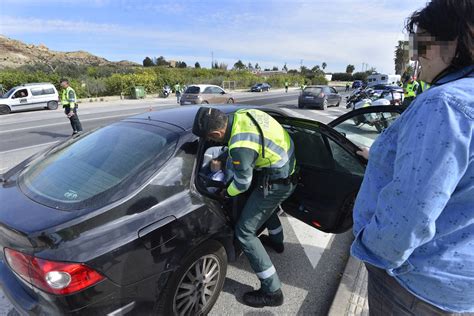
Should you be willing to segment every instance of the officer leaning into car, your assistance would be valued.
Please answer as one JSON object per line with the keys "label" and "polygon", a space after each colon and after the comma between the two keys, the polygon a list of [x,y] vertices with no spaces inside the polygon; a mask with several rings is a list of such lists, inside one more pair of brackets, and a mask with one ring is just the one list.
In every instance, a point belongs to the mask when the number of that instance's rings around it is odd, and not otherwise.
{"label": "officer leaning into car", "polygon": [[[235,197],[251,188],[252,180],[254,173],[258,177],[257,186],[254,186],[235,226],[235,235],[261,283],[261,289],[243,294],[243,302],[252,307],[275,306],[283,305],[283,295],[281,289],[281,284],[275,268],[262,243],[280,253],[284,251],[283,240],[283,230],[277,212],[278,206],[293,193],[296,186],[294,144],[286,130],[274,119],[269,115],[259,110],[251,109],[240,110],[229,116],[217,109],[202,107],[196,115],[193,131],[196,135],[216,142],[228,144],[229,155],[231,160],[234,174],[233,179],[221,195],[226,198]],[[257,238],[256,233],[262,227],[267,228],[269,234]]]}
{"label": "officer leaning into car", "polygon": [[65,111],[66,116],[69,118],[73,131],[72,135],[75,135],[83,131],[82,126],[77,113],[78,107],[76,94],[73,88],[70,87],[68,79],[61,79],[60,82],[61,87],[63,88],[61,96],[61,103]]}

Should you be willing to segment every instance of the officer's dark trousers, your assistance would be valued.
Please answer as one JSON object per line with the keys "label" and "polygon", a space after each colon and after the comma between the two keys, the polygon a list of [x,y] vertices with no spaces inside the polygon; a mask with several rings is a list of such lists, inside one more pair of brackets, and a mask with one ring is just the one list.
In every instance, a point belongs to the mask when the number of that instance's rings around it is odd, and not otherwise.
{"label": "officer's dark trousers", "polygon": [[[71,126],[72,126],[73,132],[81,132],[83,129],[77,114],[77,108],[74,108],[72,111],[74,112],[74,115],[70,117],[69,118]],[[72,110],[69,107],[66,107],[65,110],[65,114],[70,114],[68,113]]]}
{"label": "officer's dark trousers", "polygon": [[264,197],[263,191],[259,186],[252,192],[243,209],[235,228],[235,235],[248,259],[252,268],[260,279],[262,291],[273,292],[280,288],[281,284],[275,269],[264,247],[256,235],[257,232],[264,224],[268,230],[270,238],[277,242],[283,242],[283,232],[281,224],[277,214],[277,207],[294,192],[295,185],[273,184],[270,189],[266,197]]}

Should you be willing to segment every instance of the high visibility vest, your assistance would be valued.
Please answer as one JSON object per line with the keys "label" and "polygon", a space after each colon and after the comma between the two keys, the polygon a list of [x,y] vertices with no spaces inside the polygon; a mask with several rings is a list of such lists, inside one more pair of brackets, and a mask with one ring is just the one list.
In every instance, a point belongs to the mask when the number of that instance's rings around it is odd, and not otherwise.
{"label": "high visibility vest", "polygon": [[420,93],[425,91],[426,90],[430,88],[430,85],[427,83],[421,80],[419,81],[420,89]]}
{"label": "high visibility vest", "polygon": [[405,98],[410,97],[416,97],[416,91],[418,87],[418,83],[414,81],[410,83],[407,83],[404,90],[404,96]]}
{"label": "high visibility vest", "polygon": [[175,93],[180,93],[181,91],[181,86],[178,84],[177,83],[174,87],[175,91]]}
{"label": "high visibility vest", "polygon": [[[229,153],[235,148],[246,148],[254,150],[258,155],[255,164],[255,169],[261,169],[265,168],[276,169],[284,167],[294,155],[294,145],[287,131],[272,117],[266,113],[259,110],[251,109],[249,110],[239,110],[235,112],[229,140]],[[239,189],[231,184],[228,189],[229,194],[233,196],[240,193]],[[262,143],[262,139],[260,131],[252,119],[254,119],[260,128],[264,138]],[[290,174],[294,173],[295,163],[293,158],[294,165],[290,167]]]}
{"label": "high visibility vest", "polygon": [[[76,94],[74,90],[74,89],[68,86],[67,88],[62,90],[61,101],[63,108],[69,106],[70,108],[74,108],[76,105]],[[74,96],[75,97],[71,98],[69,97],[71,90]]]}

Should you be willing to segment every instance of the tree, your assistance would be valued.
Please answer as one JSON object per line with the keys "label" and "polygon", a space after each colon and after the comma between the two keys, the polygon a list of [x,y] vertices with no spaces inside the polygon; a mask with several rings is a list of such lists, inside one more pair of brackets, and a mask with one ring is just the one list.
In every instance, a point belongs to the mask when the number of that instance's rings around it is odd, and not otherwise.
{"label": "tree", "polygon": [[366,72],[357,72],[353,74],[353,80],[359,80],[366,81],[367,79],[368,73]]}
{"label": "tree", "polygon": [[270,68],[265,68],[264,71],[270,71]]}
{"label": "tree", "polygon": [[283,70],[288,72],[287,64],[285,63],[282,69]]}
{"label": "tree", "polygon": [[275,71],[279,71],[279,68],[277,66],[273,66],[272,70]]}
{"label": "tree", "polygon": [[227,70],[228,66],[228,65],[224,63],[220,63],[218,67],[218,69],[225,70]]}
{"label": "tree", "polygon": [[243,64],[243,63],[240,59],[234,64],[233,68],[237,70],[241,70],[245,69],[245,64]]}
{"label": "tree", "polygon": [[143,66],[146,67],[150,67],[155,66],[155,65],[151,58],[147,56],[143,61]]}
{"label": "tree", "polygon": [[346,68],[346,73],[351,74],[354,72],[355,68],[355,66],[351,64],[348,64]]}
{"label": "tree", "polygon": [[163,56],[161,56],[157,58],[155,63],[157,67],[158,66],[169,66],[170,64],[171,63],[167,62]]}
{"label": "tree", "polygon": [[249,62],[247,68],[247,69],[252,70],[254,69],[253,65]]}
{"label": "tree", "polygon": [[325,62],[323,62],[321,66],[321,67],[324,71],[327,66],[327,63]]}
{"label": "tree", "polygon": [[176,68],[187,68],[187,64],[183,61],[177,61],[176,64]]}
{"label": "tree", "polygon": [[395,73],[400,75],[404,73],[406,69],[406,67],[409,62],[409,52],[408,48],[409,46],[409,42],[407,41],[398,41],[398,45],[395,48],[395,55],[394,59],[395,67]]}
{"label": "tree", "polygon": [[255,69],[257,70],[261,70],[261,68],[257,62],[255,65]]}
{"label": "tree", "polygon": [[195,63],[195,68],[197,69],[201,68],[200,63],[198,62]]}

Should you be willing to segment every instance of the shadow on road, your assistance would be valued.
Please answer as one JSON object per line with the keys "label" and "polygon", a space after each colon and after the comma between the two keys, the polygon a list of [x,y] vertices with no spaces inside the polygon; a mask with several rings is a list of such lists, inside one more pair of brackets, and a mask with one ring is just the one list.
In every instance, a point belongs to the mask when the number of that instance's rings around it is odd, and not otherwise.
{"label": "shadow on road", "polygon": [[70,134],[64,133],[58,133],[42,131],[33,131],[28,133],[32,134],[36,134],[42,136],[46,136],[54,139],[61,138],[65,138],[70,136]]}

